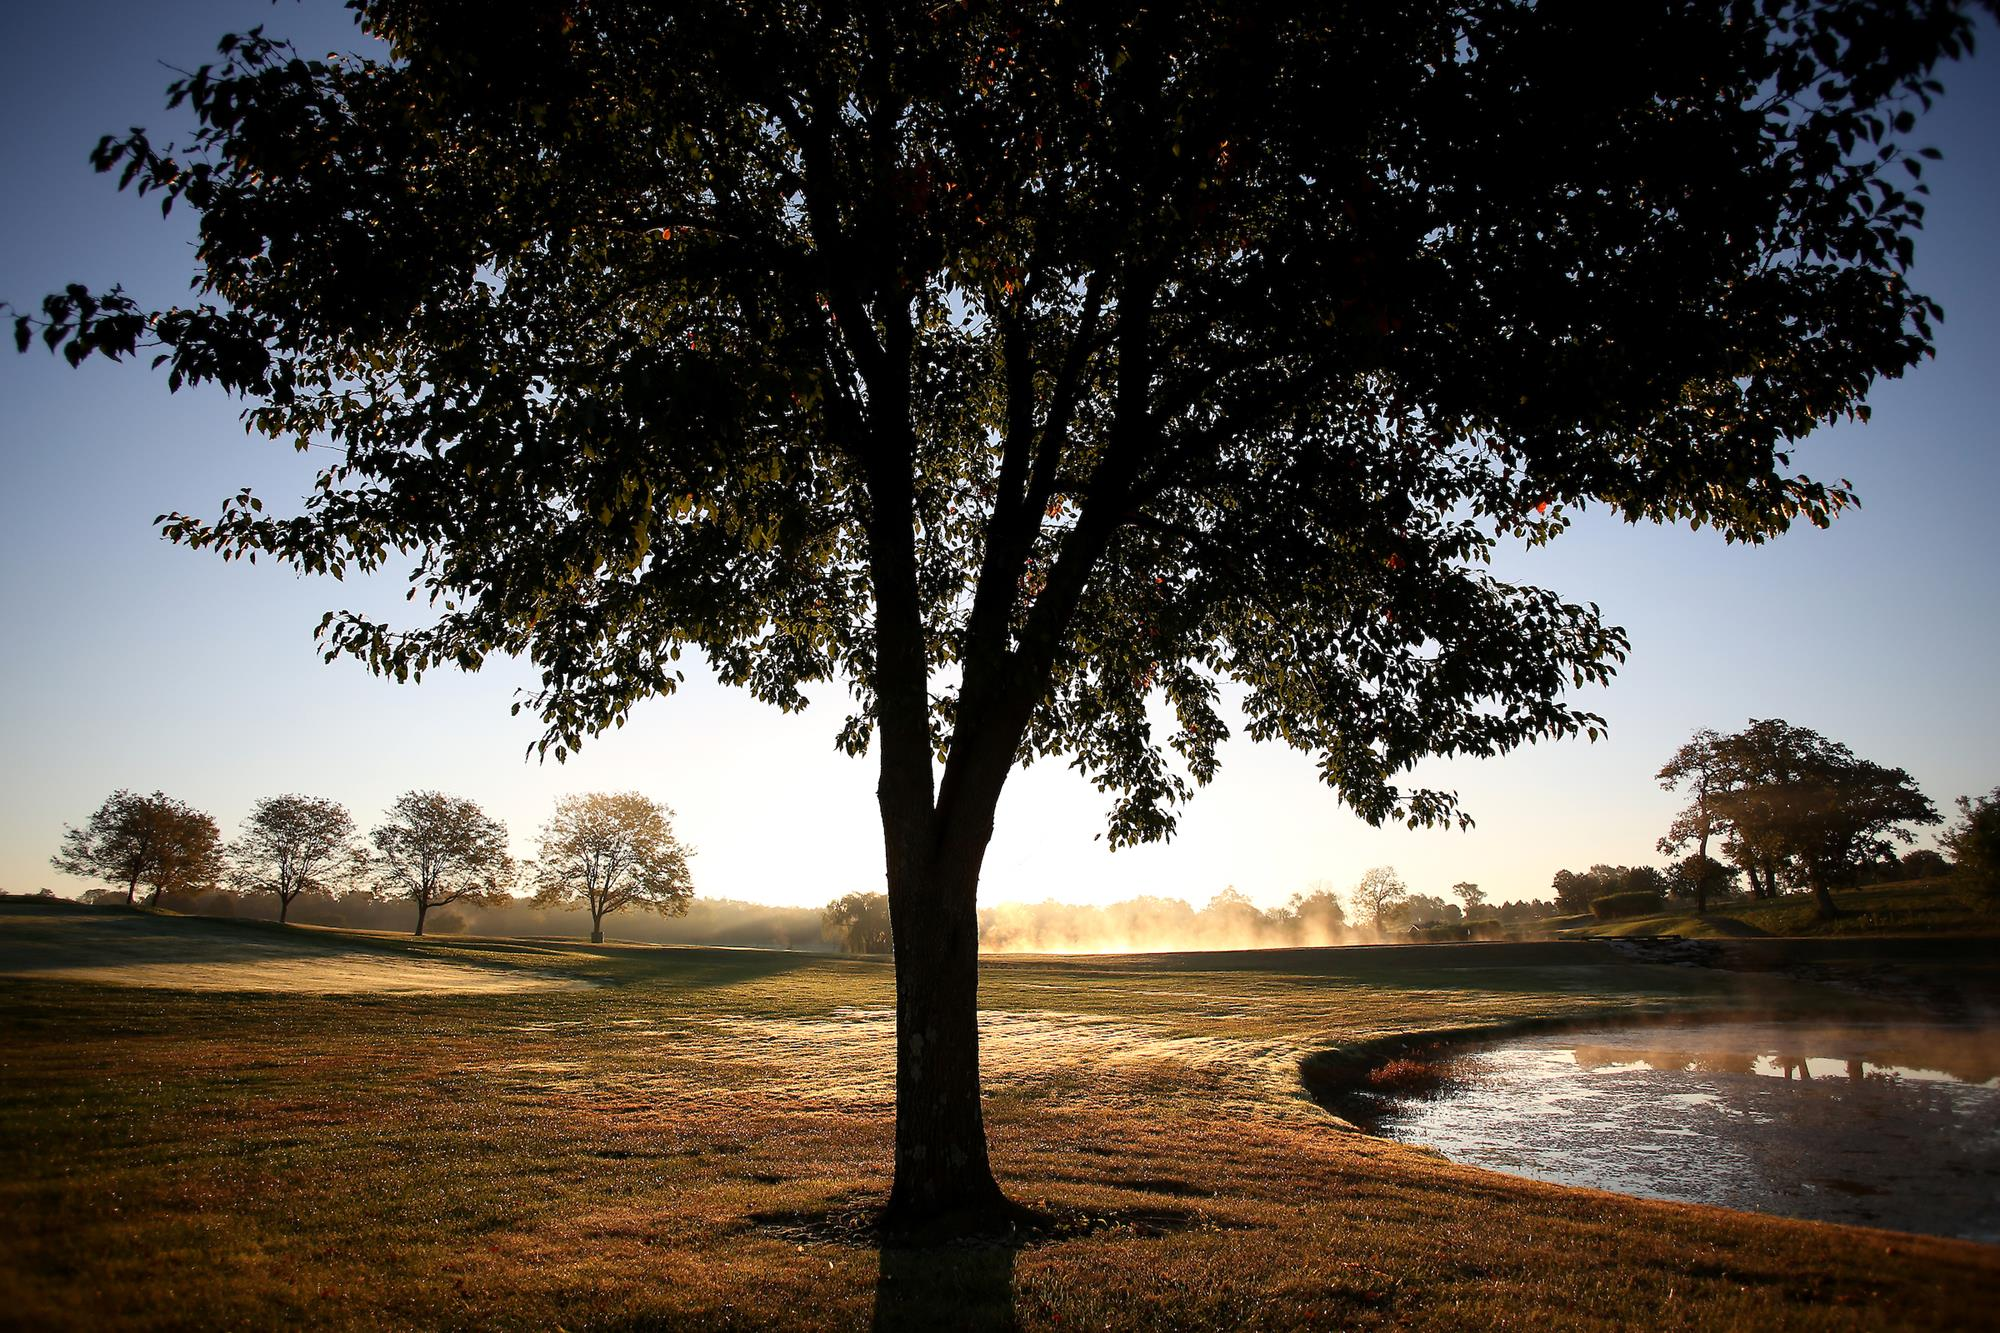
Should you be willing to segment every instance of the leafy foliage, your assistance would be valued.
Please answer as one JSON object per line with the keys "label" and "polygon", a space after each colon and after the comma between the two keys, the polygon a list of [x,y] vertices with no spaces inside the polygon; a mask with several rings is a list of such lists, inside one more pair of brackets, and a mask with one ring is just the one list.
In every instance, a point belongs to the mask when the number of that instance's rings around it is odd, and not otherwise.
{"label": "leafy foliage", "polygon": [[1940,817],[1906,772],[1859,759],[1845,746],[1780,719],[1753,721],[1745,731],[1720,740],[1717,746],[1729,774],[1730,788],[1715,799],[1716,812],[1728,823],[1731,853],[1814,891],[1830,916],[1829,888],[1849,882],[1864,865],[1894,855],[1894,844],[1915,841],[1907,825],[1939,823]]}
{"label": "leafy foliage", "polygon": [[[337,574],[411,553],[413,584],[441,613],[403,630],[346,612],[323,623],[327,647],[401,677],[507,650],[541,665],[545,744],[559,755],[681,680],[681,649],[786,708],[811,681],[847,677],[863,704],[841,734],[857,750],[878,722],[881,582],[893,574],[923,662],[961,664],[964,681],[920,696],[946,754],[993,742],[953,739],[966,700],[1022,719],[1004,749],[1067,754],[1118,796],[1114,842],[1169,834],[1172,806],[1216,768],[1221,681],[1241,691],[1250,733],[1317,751],[1324,776],[1368,818],[1454,819],[1455,798],[1393,781],[1423,754],[1488,754],[1600,723],[1555,701],[1565,683],[1605,679],[1625,644],[1594,612],[1478,572],[1498,532],[1546,539],[1583,500],[1759,541],[1801,518],[1823,523],[1849,496],[1790,473],[1786,445],[1925,353],[1934,308],[1905,284],[1921,162],[1894,142],[1933,91],[1928,65],[1970,39],[1950,4],[1667,4],[1636,14],[1575,5],[1441,4],[1341,22],[1267,7],[877,7],[766,11],[606,2],[570,8],[361,0],[356,17],[396,58],[308,60],[257,31],[172,88],[200,125],[184,146],[108,137],[95,159],[123,185],[201,214],[200,305],[155,312],[74,288],[45,302],[40,337],[75,359],[157,345],[173,384],[216,382],[254,398],[249,424],[273,437],[337,448],[303,514],[279,519],[245,493],[214,522],[169,518],[176,540]],[[1145,704],[1158,696],[1180,723],[1162,748]]]}
{"label": "leafy foliage", "polygon": [[1344,906],[1330,887],[1315,884],[1303,893],[1293,893],[1282,912],[1302,940],[1311,943],[1328,943],[1341,938],[1346,924]]}
{"label": "leafy foliage", "polygon": [[826,938],[837,943],[844,951],[852,953],[885,954],[893,952],[894,944],[888,897],[881,893],[854,892],[845,895],[828,904],[822,911],[822,930]]}
{"label": "leafy foliage", "polygon": [[1590,899],[1589,910],[1594,918],[1602,920],[1650,914],[1660,911],[1663,905],[1662,895],[1657,890],[1633,890],[1607,894]]}
{"label": "leafy foliage", "polygon": [[1591,911],[1593,902],[1602,896],[1630,893],[1652,894],[1657,897],[1665,892],[1669,882],[1657,867],[1600,864],[1592,865],[1586,872],[1558,871],[1552,881],[1558,904],[1566,914],[1578,915]]}
{"label": "leafy foliage", "polygon": [[1734,887],[1738,872],[1723,862],[1697,852],[1680,859],[1668,871],[1668,890],[1674,894],[1695,897],[1698,911],[1705,911],[1709,900],[1728,896]]}
{"label": "leafy foliage", "polygon": [[286,920],[293,901],[304,892],[331,894],[336,883],[357,881],[366,873],[367,853],[353,843],[357,827],[344,805],[329,799],[290,794],[259,799],[238,838],[228,848],[233,880],[243,890],[272,893],[278,898],[281,922]]}
{"label": "leafy foliage", "polygon": [[430,910],[463,900],[496,904],[505,899],[516,870],[507,849],[507,832],[503,824],[486,815],[475,802],[433,791],[414,790],[397,797],[384,822],[371,831],[384,891],[410,900],[419,909],[415,933],[421,935]]}
{"label": "leafy foliage", "polygon": [[210,816],[158,791],[144,797],[122,788],[108,797],[80,828],[65,826],[62,848],[51,858],[51,866],[65,873],[125,886],[125,902],[132,903],[140,883],[151,887],[149,903],[156,902],[162,892],[198,891],[212,886],[224,872],[223,849],[219,828]]}
{"label": "leafy foliage", "polygon": [[1392,867],[1385,866],[1368,869],[1350,894],[1356,918],[1369,920],[1379,934],[1382,930],[1391,911],[1409,899],[1408,887]]}
{"label": "leafy foliage", "polygon": [[672,811],[638,792],[588,794],[563,798],[540,834],[538,859],[535,866],[536,902],[547,905],[583,904],[591,914],[593,938],[600,938],[604,916],[627,907],[639,907],[672,915],[684,914],[694,892],[688,860],[691,853],[672,832]]}
{"label": "leafy foliage", "polygon": [[1961,796],[1956,803],[1961,819],[1942,836],[1941,841],[1958,869],[1990,892],[2000,893],[2000,786],[1989,794],[1975,798]]}

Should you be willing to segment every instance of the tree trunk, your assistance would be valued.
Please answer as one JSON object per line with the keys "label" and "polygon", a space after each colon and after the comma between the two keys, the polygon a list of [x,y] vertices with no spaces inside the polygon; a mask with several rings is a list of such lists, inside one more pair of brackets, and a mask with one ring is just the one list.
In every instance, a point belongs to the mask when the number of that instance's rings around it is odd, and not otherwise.
{"label": "tree trunk", "polygon": [[425,918],[429,909],[429,903],[421,897],[417,902],[418,914],[415,929],[413,933],[414,937],[424,937]]}
{"label": "tree trunk", "polygon": [[602,918],[603,912],[592,910],[592,929],[590,940],[593,944],[603,944]]}
{"label": "tree trunk", "polygon": [[983,1121],[979,1068],[976,886],[977,863],[946,868],[934,865],[928,875],[892,874],[888,885],[896,960],[897,1012],[897,1071],[895,1177],[886,1217],[894,1227],[952,1216],[970,1219],[1001,1213],[1008,1206],[991,1170]]}
{"label": "tree trunk", "polygon": [[1840,914],[1827,885],[1816,876],[1811,885],[1817,908],[1818,920],[1831,921]]}
{"label": "tree trunk", "polygon": [[136,887],[139,880],[139,874],[135,871],[128,882],[127,907],[136,906]]}
{"label": "tree trunk", "polygon": [[289,896],[280,893],[280,911],[278,919],[278,923],[282,925],[286,924],[290,900]]}

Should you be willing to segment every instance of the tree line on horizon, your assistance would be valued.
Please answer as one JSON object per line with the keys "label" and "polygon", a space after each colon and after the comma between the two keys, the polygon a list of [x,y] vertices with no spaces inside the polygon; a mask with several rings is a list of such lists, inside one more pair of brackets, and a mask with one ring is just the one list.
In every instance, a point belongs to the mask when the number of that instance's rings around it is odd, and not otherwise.
{"label": "tree line on horizon", "polygon": [[[1667,897],[1690,899],[1698,916],[1746,882],[1751,898],[1769,900],[1791,889],[1811,894],[1821,920],[1838,915],[1831,890],[1887,879],[1933,877],[1960,870],[1977,886],[1991,891],[2000,854],[2000,787],[1987,796],[1958,798],[1960,821],[1941,836],[1944,852],[1928,848],[1897,852],[1916,841],[1912,826],[1938,825],[1944,819],[1906,771],[1861,759],[1847,746],[1782,719],[1751,719],[1742,731],[1724,735],[1706,727],[1695,732],[1654,775],[1662,790],[1683,792],[1689,800],[1655,845],[1662,855],[1684,854],[1667,866],[1598,864],[1583,872],[1558,870],[1551,885],[1565,913],[1616,916],[1657,909]],[[1713,846],[1726,860],[1709,855]]]}
{"label": "tree line on horizon", "polygon": [[[1477,883],[1457,882],[1446,897],[1413,892],[1391,866],[1371,868],[1343,898],[1322,880],[1268,910],[1229,885],[1199,909],[1183,898],[1143,895],[1112,904],[1002,903],[978,910],[981,950],[1035,952],[1283,947],[1390,940],[1495,938],[1528,922],[1564,915],[1618,916],[1659,909],[1669,897],[1690,900],[1699,915],[1748,880],[1750,896],[1767,900],[1788,889],[1810,891],[1823,918],[1834,914],[1830,889],[1891,878],[1919,878],[1959,871],[1990,892],[2000,863],[2000,792],[1957,799],[1961,820],[1940,838],[1951,859],[1927,847],[1896,854],[1915,839],[1909,827],[1943,822],[1907,773],[1858,758],[1847,746],[1779,719],[1753,720],[1738,734],[1698,730],[1655,775],[1662,788],[1690,796],[1656,846],[1664,854],[1695,848],[1667,866],[1599,864],[1555,873],[1552,899],[1490,904]],[[274,904],[281,925],[300,901],[312,904],[311,924],[391,928],[382,906],[405,901],[416,908],[415,935],[424,935],[434,912],[457,907],[445,929],[467,929],[471,912],[488,933],[549,933],[551,913],[581,912],[593,942],[602,942],[605,917],[627,908],[684,917],[694,896],[687,848],[672,831],[672,810],[636,792],[563,797],[537,837],[537,859],[518,866],[509,853],[506,827],[469,800],[423,789],[403,793],[362,843],[351,813],[331,799],[291,794],[259,799],[235,840],[225,842],[213,817],[161,792],[143,796],[121,788],[65,837],[51,864],[63,872],[120,886],[87,894],[86,901],[145,901],[211,915],[236,915],[259,901]],[[661,942],[714,942],[885,954],[893,951],[887,895],[857,890],[816,911],[716,900],[698,931],[665,932]]]}
{"label": "tree line on horizon", "polygon": [[163,895],[194,896],[222,888],[275,900],[281,925],[302,896],[339,897],[344,901],[407,900],[417,911],[413,934],[423,936],[431,912],[454,905],[497,906],[515,901],[512,888],[528,887],[530,902],[546,907],[574,907],[589,914],[592,942],[602,942],[604,917],[627,908],[680,915],[693,895],[689,848],[672,832],[672,810],[637,792],[592,793],[562,797],[537,835],[537,859],[519,865],[510,854],[507,827],[472,800],[426,789],[399,795],[363,843],[350,812],[336,800],[293,793],[257,800],[235,840],[225,842],[214,817],[160,791],[145,796],[120,788],[80,826],[66,826],[61,848],[50,860],[56,870],[122,887],[124,903],[135,906],[141,886],[148,888],[147,906],[158,905]]}

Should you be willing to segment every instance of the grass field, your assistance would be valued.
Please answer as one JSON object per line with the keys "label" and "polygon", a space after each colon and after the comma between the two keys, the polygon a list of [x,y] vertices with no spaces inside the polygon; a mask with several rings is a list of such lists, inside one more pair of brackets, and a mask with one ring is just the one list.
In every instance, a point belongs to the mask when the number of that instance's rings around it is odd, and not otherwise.
{"label": "grass field", "polygon": [[2000,932],[2000,912],[1979,898],[1965,882],[1950,879],[1928,879],[1833,892],[1840,914],[1831,920],[1820,920],[1810,895],[1796,894],[1768,900],[1742,899],[1716,905],[1707,915],[1697,916],[1686,906],[1661,914],[1599,922],[1581,918],[1577,929],[1585,935],[1615,937],[1678,935],[1691,938],[1732,938],[1824,936],[1993,935]]}
{"label": "grass field", "polygon": [[[1782,975],[1641,965],[1595,942],[987,961],[984,1058],[995,1163],[1010,1193],[1068,1218],[1067,1234],[926,1248],[879,1248],[864,1223],[889,1186],[892,974],[885,961],[781,953],[523,941],[407,940],[125,913],[85,914],[11,903],[0,911],[0,1321],[20,1326],[612,1328],[1970,1327],[2000,1310],[2000,1249],[1572,1191],[1485,1173],[1354,1132],[1305,1096],[1298,1066],[1314,1052],[1375,1053],[1400,1037],[1628,1012],[1905,1013],[1899,1008]],[[242,975],[279,965],[285,989],[241,990]],[[58,973],[113,956],[101,972]],[[375,971],[400,989],[367,989]]]}

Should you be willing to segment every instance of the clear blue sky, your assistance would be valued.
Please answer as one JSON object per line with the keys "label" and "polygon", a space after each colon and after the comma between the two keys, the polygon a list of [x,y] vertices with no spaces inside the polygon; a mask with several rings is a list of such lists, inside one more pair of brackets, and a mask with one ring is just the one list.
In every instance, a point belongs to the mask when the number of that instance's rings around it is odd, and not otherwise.
{"label": "clear blue sky", "polygon": [[[1946,70],[1947,95],[1917,137],[1943,148],[1916,277],[1947,308],[1936,360],[1874,394],[1875,422],[1820,432],[1799,453],[1813,475],[1854,480],[1865,505],[1826,532],[1802,531],[1764,549],[1727,548],[1711,534],[1634,528],[1590,518],[1551,549],[1509,561],[1510,571],[1600,605],[1632,634],[1633,657],[1614,685],[1584,698],[1613,725],[1609,742],[1543,745],[1499,761],[1435,766],[1426,776],[1462,793],[1477,832],[1370,830],[1316,783],[1308,757],[1238,741],[1170,845],[1110,854],[1095,840],[1106,800],[1057,764],[1018,773],[1004,798],[982,898],[1104,901],[1149,892],[1202,900],[1231,883],[1268,905],[1318,879],[1346,889],[1371,865],[1393,863],[1420,892],[1470,878],[1501,898],[1544,895],[1557,868],[1644,861],[1676,805],[1649,777],[1690,731],[1776,715],[1843,740],[1864,757],[1907,768],[1938,804],[2000,784],[2000,708],[1995,702],[2000,524],[2000,287],[1994,253],[2000,192],[2000,45],[1989,22],[1977,60]],[[342,799],[366,827],[401,790],[428,786],[475,798],[511,826],[520,853],[558,795],[637,787],[677,808],[703,894],[811,905],[882,880],[871,765],[832,750],[842,699],[789,718],[707,682],[638,710],[634,722],[561,767],[523,759],[537,726],[507,709],[531,673],[510,662],[402,688],[317,656],[310,631],[325,609],[400,601],[400,589],[358,589],[176,550],[154,535],[153,516],[173,508],[206,514],[245,483],[275,503],[304,493],[310,465],[240,430],[235,405],[212,393],[167,394],[162,378],[135,366],[70,369],[52,357],[5,353],[0,370],[0,889],[83,889],[47,866],[65,822],[80,822],[113,788],[166,789],[234,826],[258,796],[295,790]],[[174,300],[191,268],[189,223],[112,190],[86,163],[98,135],[141,124],[161,135],[184,126],[162,106],[170,68],[201,64],[221,33],[263,23],[314,51],[355,45],[339,4],[74,2],[6,7],[4,45],[0,299],[27,306],[65,282],[122,283],[150,302]]]}

